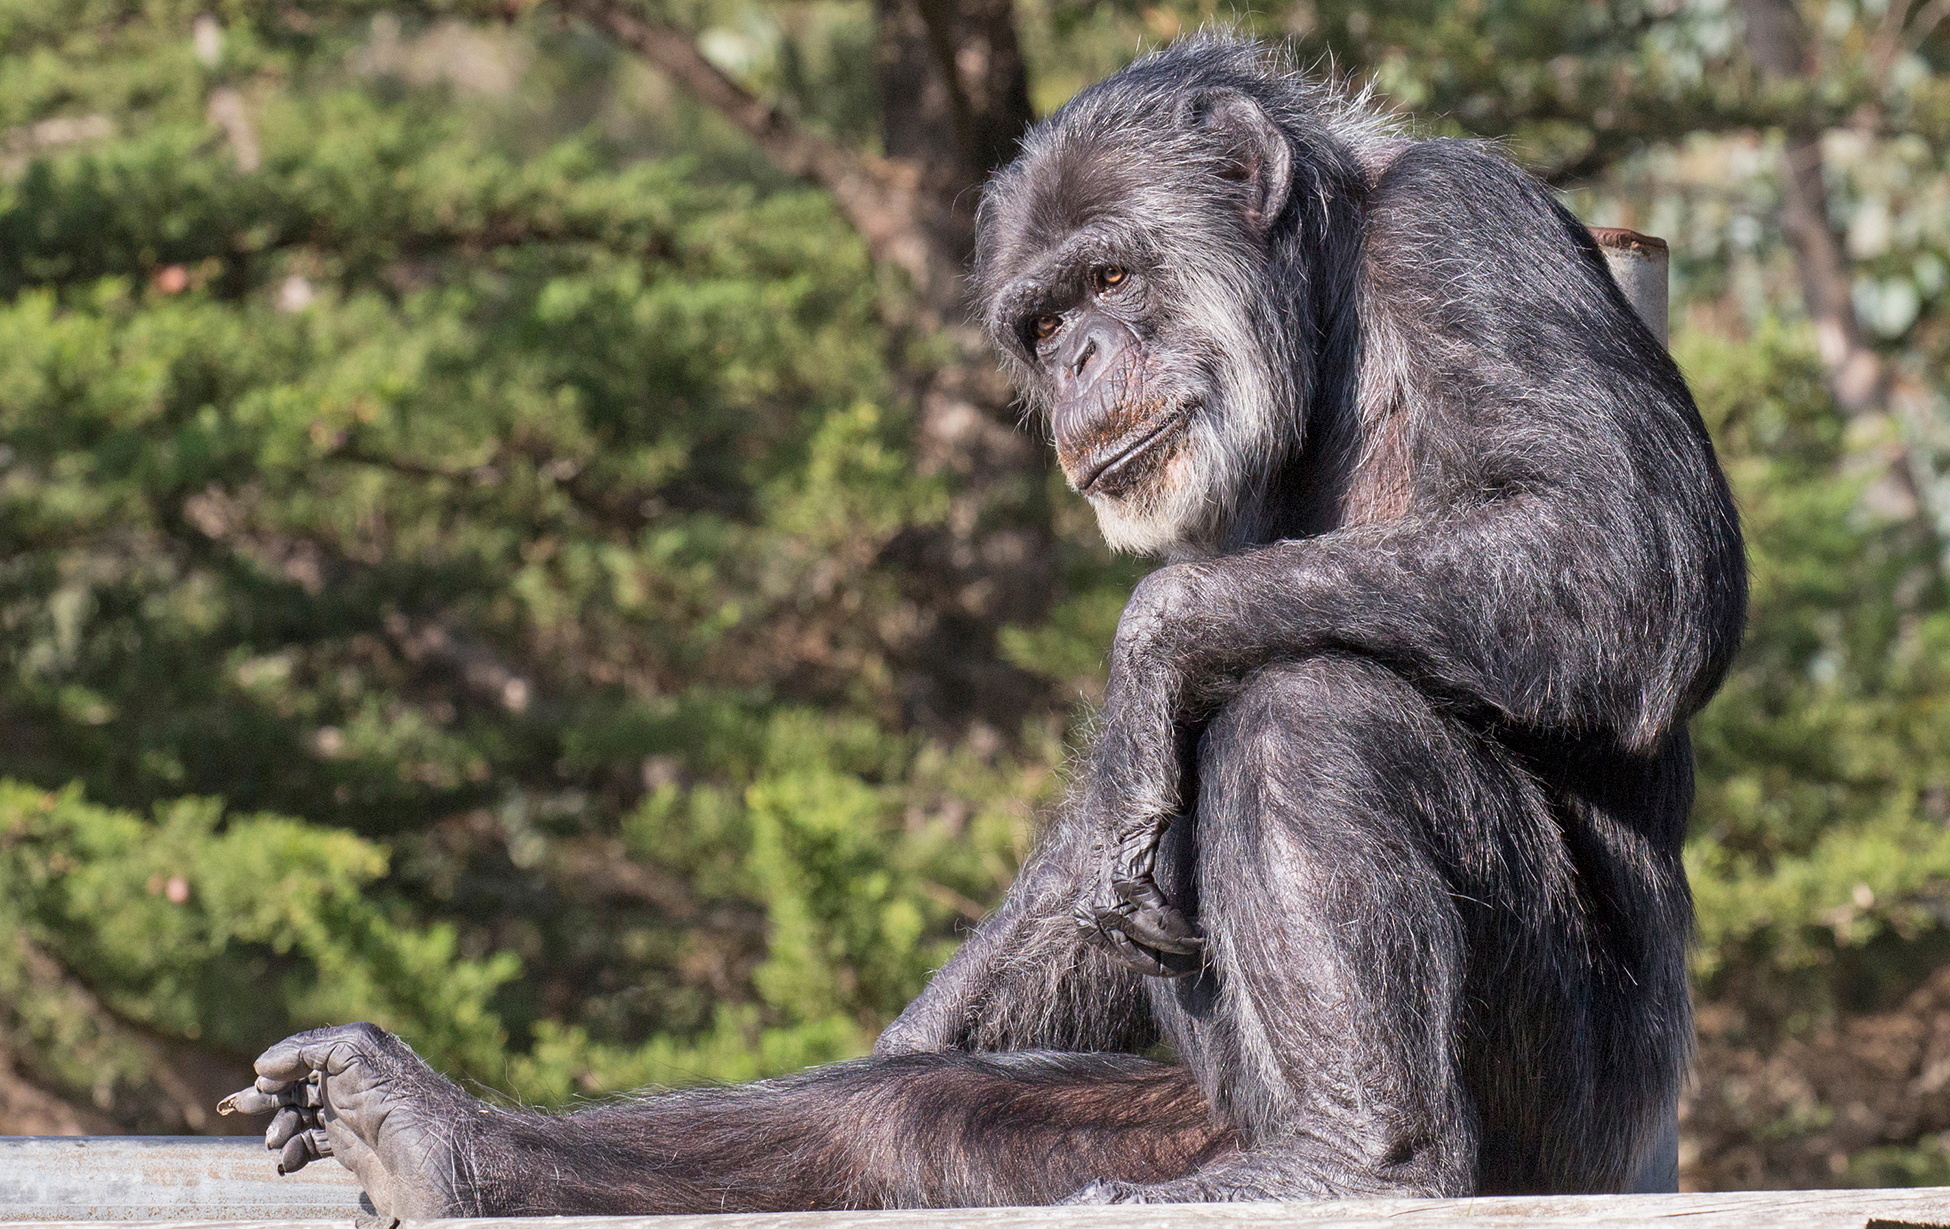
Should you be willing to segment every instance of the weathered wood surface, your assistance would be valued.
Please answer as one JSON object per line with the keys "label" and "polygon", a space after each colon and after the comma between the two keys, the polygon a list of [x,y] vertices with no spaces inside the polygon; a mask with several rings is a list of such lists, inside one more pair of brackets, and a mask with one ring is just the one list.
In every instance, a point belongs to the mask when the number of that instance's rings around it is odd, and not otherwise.
{"label": "weathered wood surface", "polygon": [[753,1229],[1211,1229],[1244,1229],[1249,1226],[1293,1226],[1308,1229],[1345,1229],[1382,1225],[1432,1229],[1545,1229],[1552,1226],[1621,1226],[1672,1223],[1675,1229],[1857,1229],[1876,1223],[1879,1229],[1913,1226],[1950,1229],[1950,1188],[1895,1190],[1499,1198],[1456,1200],[1397,1199],[1140,1207],[975,1209],[920,1212],[816,1213],[628,1218],[557,1218],[425,1221],[426,1229]]}
{"label": "weathered wood surface", "polygon": [[257,1137],[0,1137],[0,1220],[152,1221],[191,1217],[210,1220],[349,1220],[359,1209],[360,1189],[351,1174],[338,1164],[314,1165],[287,1177],[277,1175],[274,1161]]}
{"label": "weathered wood surface", "polygon": [[1622,291],[1640,317],[1662,342],[1668,339],[1669,245],[1662,239],[1619,228],[1591,226],[1590,231]]}
{"label": "weathered wood surface", "polygon": [[[1355,1200],[1294,1204],[1171,1205],[1152,1207],[979,1209],[918,1212],[878,1212],[656,1217],[476,1219],[420,1222],[411,1229],[1214,1229],[1277,1226],[1313,1229],[1400,1226],[1416,1229],[1544,1229],[1549,1226],[1672,1226],[1696,1229],[1943,1229],[1950,1224],[1950,1188],[1923,1190],[1772,1192],[1714,1195],[1612,1196],[1458,1200]],[[322,1229],[345,1226],[346,1220],[255,1220],[179,1219],[147,1222],[150,1229]],[[90,1222],[40,1221],[35,1224],[79,1226]]]}
{"label": "weathered wood surface", "polygon": [[[1280,1204],[1183,1205],[1156,1207],[975,1209],[919,1212],[873,1212],[655,1217],[489,1219],[426,1222],[424,1229],[955,1229],[1219,1229],[1286,1225],[1317,1229],[1400,1224],[1418,1229],[1542,1229],[1549,1226],[1617,1226],[1671,1223],[1693,1229],[1900,1229],[1905,1225],[1950,1229],[1950,1187],[1894,1190],[1773,1192],[1437,1200],[1354,1200]],[[357,1211],[358,1188],[342,1167],[324,1163],[280,1179],[269,1156],[254,1139],[163,1138],[85,1139],[0,1137],[0,1219],[13,1225],[118,1222],[205,1229],[344,1229]]]}

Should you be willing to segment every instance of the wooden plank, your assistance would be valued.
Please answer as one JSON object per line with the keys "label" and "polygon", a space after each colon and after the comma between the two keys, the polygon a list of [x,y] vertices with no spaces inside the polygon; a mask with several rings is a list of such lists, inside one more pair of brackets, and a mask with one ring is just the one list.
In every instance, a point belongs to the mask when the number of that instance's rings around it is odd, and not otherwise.
{"label": "wooden plank", "polygon": [[[424,1222],[424,1229],[1090,1229],[1240,1229],[1247,1226],[1291,1226],[1314,1229],[1399,1225],[1422,1229],[1541,1229],[1548,1226],[1621,1226],[1677,1222],[1705,1229],[1862,1229],[1875,1220],[1890,1229],[1908,1226],[1950,1229],[1950,1188],[1419,1200],[1405,1199],[1095,1208],[1018,1208],[648,1217],[501,1218]],[[12,1226],[119,1222],[185,1229],[344,1229],[357,1210],[358,1190],[350,1175],[336,1164],[318,1164],[290,1177],[278,1178],[272,1160],[255,1139],[165,1138],[0,1138],[0,1219]]]}
{"label": "wooden plank", "polygon": [[1384,1225],[1431,1229],[1542,1229],[1547,1226],[1620,1226],[1678,1222],[1692,1229],[1863,1229],[1874,1218],[1896,1229],[1904,1225],[1950,1229],[1950,1187],[1920,1189],[1553,1197],[1492,1197],[1463,1200],[1331,1200],[1295,1203],[976,1209],[916,1212],[855,1212],[624,1218],[519,1218],[425,1222],[425,1229],[974,1229],[1244,1229],[1248,1226],[1293,1226],[1305,1229],[1351,1229]]}
{"label": "wooden plank", "polygon": [[361,1194],[355,1178],[338,1164],[320,1164],[281,1179],[259,1137],[0,1137],[0,1221],[150,1221],[189,1217],[224,1220],[348,1220],[358,1211]]}

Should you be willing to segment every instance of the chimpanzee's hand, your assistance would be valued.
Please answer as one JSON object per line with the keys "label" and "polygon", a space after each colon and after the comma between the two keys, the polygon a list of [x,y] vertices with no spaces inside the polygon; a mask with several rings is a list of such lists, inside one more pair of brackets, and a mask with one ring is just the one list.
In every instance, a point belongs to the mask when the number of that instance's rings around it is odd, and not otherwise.
{"label": "chimpanzee's hand", "polygon": [[486,1108],[435,1072],[400,1039],[370,1024],[361,1023],[302,1032],[270,1046],[255,1062],[256,1084],[221,1101],[219,1113],[276,1113],[265,1135],[267,1148],[279,1154],[279,1173],[290,1173],[321,1157],[333,1156],[357,1175],[383,1226],[398,1220],[459,1216],[477,1213],[455,1188],[468,1167],[468,1142]]}
{"label": "chimpanzee's hand", "polygon": [[1179,809],[1182,796],[1180,734],[1187,688],[1179,646],[1189,641],[1187,624],[1200,610],[1200,576],[1190,564],[1163,567],[1141,580],[1121,617],[1113,650],[1102,732],[1092,748],[1082,803],[1085,819],[1101,843],[1099,872],[1093,889],[1078,905],[1079,921],[1100,936],[1114,957],[1149,976],[1182,976],[1196,971],[1196,961],[1167,961],[1162,954],[1194,956],[1203,944],[1197,929],[1164,895],[1153,876],[1159,841]]}
{"label": "chimpanzee's hand", "polygon": [[1197,973],[1201,963],[1195,959],[1204,942],[1196,926],[1166,898],[1152,875],[1159,831],[1147,827],[1130,833],[1102,857],[1094,893],[1079,905],[1078,922],[1092,932],[1114,958],[1145,976],[1180,977]]}

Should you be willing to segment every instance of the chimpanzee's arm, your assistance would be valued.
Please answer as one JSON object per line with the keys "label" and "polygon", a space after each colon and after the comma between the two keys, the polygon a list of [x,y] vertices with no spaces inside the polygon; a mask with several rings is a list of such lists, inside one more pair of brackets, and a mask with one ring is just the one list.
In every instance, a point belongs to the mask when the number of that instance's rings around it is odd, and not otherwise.
{"label": "chimpanzee's arm", "polygon": [[[1409,522],[1349,530],[1162,569],[1140,584],[1119,627],[1102,730],[1092,752],[1080,807],[1110,834],[1113,850],[1094,889],[1099,923],[1119,954],[1144,973],[1168,973],[1149,952],[1183,951],[1184,925],[1150,880],[1152,853],[1165,826],[1182,811],[1180,739],[1256,668],[1321,653],[1348,653],[1383,663],[1453,711],[1490,725],[1638,751],[1652,748],[1709,692],[1733,645],[1721,628],[1702,625],[1684,595],[1620,592],[1618,562],[1602,547],[1566,546],[1564,521],[1579,511],[1570,501],[1516,494],[1439,524]],[[1692,555],[1675,587],[1716,583],[1706,570],[1726,563]],[[1618,542],[1621,531],[1585,518],[1587,543]]]}
{"label": "chimpanzee's arm", "polygon": [[1350,477],[1350,526],[1318,536],[1165,567],[1141,582],[1117,630],[1102,734],[1091,758],[1082,807],[1106,833],[1112,850],[1088,903],[1114,950],[1142,972],[1164,972],[1152,952],[1190,951],[1186,924],[1151,882],[1157,837],[1181,806],[1180,738],[1254,668],[1308,654],[1345,651],[1385,663],[1439,701],[1489,724],[1642,752],[1656,745],[1716,687],[1737,644],[1744,608],[1744,572],[1734,512],[1700,420],[1676,368],[1628,308],[1582,228],[1535,183],[1507,164],[1464,144],[1428,141],[1400,156],[1376,189],[1368,217],[1360,301],[1362,348],[1358,410],[1370,456]]}
{"label": "chimpanzee's arm", "polygon": [[[1158,892],[1150,870],[1159,835],[1180,810],[1180,738],[1254,669],[1318,653],[1347,652],[1385,664],[1454,711],[1493,726],[1632,752],[1650,751],[1712,691],[1738,642],[1741,581],[1738,541],[1730,522],[1717,525],[1659,491],[1620,493],[1612,501],[1560,487],[1506,493],[1450,516],[1410,518],[1163,568],[1141,582],[1119,626],[1102,732],[1094,748],[1081,806],[1110,837],[1112,851],[1089,900],[1112,949],[1142,973],[1167,973],[1153,952],[1186,951],[1187,924]],[[1630,465],[1630,458],[1599,456],[1596,464]],[[1708,461],[1695,468],[1705,487]]]}

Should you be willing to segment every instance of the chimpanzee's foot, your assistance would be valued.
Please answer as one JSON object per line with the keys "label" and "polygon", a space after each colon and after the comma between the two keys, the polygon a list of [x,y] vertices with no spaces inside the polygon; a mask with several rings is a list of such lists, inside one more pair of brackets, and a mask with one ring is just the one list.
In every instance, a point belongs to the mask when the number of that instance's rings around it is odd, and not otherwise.
{"label": "chimpanzee's foot", "polygon": [[469,1166],[469,1140],[481,1129],[477,1119],[492,1112],[431,1069],[402,1040],[368,1023],[312,1030],[289,1037],[266,1050],[255,1062],[256,1085],[227,1097],[218,1107],[221,1113],[276,1113],[265,1135],[267,1148],[279,1154],[279,1173],[292,1173],[313,1160],[332,1155],[357,1175],[383,1226],[395,1221],[479,1214],[464,1188]]}
{"label": "chimpanzee's foot", "polygon": [[1102,1180],[1091,1183],[1060,1202],[1069,1205],[1162,1204],[1255,1201],[1281,1198],[1276,1192],[1255,1185],[1227,1182],[1213,1183],[1194,1175],[1156,1183]]}
{"label": "chimpanzee's foot", "polygon": [[1103,1205],[1147,1202],[1146,1192],[1151,1189],[1150,1185],[1121,1181],[1096,1181],[1086,1186],[1061,1201],[1066,1205]]}
{"label": "chimpanzee's foot", "polygon": [[966,1030],[968,1011],[960,995],[942,979],[954,977],[950,970],[945,969],[936,975],[937,982],[943,982],[938,990],[931,986],[909,1004],[899,1017],[882,1031],[872,1048],[875,1056],[937,1052],[956,1048]]}

